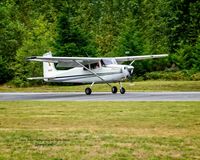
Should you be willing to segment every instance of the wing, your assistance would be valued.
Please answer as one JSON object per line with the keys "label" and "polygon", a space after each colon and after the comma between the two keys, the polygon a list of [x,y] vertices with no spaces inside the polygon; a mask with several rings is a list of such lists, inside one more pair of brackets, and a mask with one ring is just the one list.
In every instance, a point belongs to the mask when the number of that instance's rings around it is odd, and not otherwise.
{"label": "wing", "polygon": [[120,57],[115,57],[115,58],[118,63],[122,63],[128,61],[143,60],[147,59],[162,58],[168,56],[168,54],[160,54],[158,55],[148,55],[138,56],[134,56]]}
{"label": "wing", "polygon": [[168,54],[152,55],[135,56],[119,57],[52,57],[50,52],[50,56],[36,56],[28,57],[27,60],[30,61],[47,62],[52,63],[56,63],[58,64],[57,67],[76,67],[81,66],[80,64],[84,65],[89,64],[95,63],[103,59],[117,59],[115,60],[119,63],[122,63],[126,61],[130,61],[141,60],[147,59],[160,58],[168,56]]}
{"label": "wing", "polygon": [[97,58],[85,57],[49,57],[39,56],[36,56],[32,57],[28,57],[27,59],[28,61],[32,61],[45,62],[56,63],[58,64],[57,67],[76,67],[81,66],[76,62],[78,62],[84,65],[89,64],[95,63],[101,60],[101,58]]}

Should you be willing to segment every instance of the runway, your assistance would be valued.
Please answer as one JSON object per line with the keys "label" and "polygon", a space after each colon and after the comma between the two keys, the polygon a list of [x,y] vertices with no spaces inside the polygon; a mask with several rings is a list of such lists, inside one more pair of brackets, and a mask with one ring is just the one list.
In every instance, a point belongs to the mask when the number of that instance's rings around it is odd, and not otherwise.
{"label": "runway", "polygon": [[14,92],[12,93],[0,93],[0,101],[17,101],[22,100],[43,101],[200,101],[200,92],[128,92],[123,95],[119,93],[115,94],[113,94],[109,92],[95,92],[90,95],[85,95],[85,93],[83,92],[66,92],[68,93],[62,92],[54,92],[34,93],[28,92],[22,93],[18,92]]}

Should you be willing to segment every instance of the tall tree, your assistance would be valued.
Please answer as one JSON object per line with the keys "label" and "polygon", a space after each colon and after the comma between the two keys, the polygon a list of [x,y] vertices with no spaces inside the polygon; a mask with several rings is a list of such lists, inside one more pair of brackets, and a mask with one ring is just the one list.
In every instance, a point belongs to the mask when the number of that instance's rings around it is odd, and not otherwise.
{"label": "tall tree", "polygon": [[64,6],[61,13],[60,13],[57,24],[57,31],[58,35],[56,39],[56,47],[55,45],[56,51],[56,55],[59,56],[94,56],[96,51],[90,40],[90,36],[89,33],[85,32],[81,27],[74,25],[73,21],[77,15],[76,16],[76,12],[73,8],[72,4],[70,5]]}
{"label": "tall tree", "polygon": [[11,67],[13,65],[11,65],[15,60],[16,51],[20,48],[22,41],[23,25],[22,27],[16,16],[15,12],[17,12],[16,7],[15,9],[15,4],[14,0],[9,0],[11,1],[6,1],[0,2],[0,49],[0,66],[1,64],[0,70],[1,74],[0,79],[0,83],[3,83],[9,81],[13,76],[13,71]]}

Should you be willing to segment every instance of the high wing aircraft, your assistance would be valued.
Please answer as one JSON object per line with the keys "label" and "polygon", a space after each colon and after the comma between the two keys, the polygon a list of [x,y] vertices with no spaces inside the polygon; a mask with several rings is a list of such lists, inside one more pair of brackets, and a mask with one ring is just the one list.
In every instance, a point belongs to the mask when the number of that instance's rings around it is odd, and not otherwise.
{"label": "high wing aircraft", "polygon": [[[92,86],[96,83],[107,83],[111,87],[111,91],[113,94],[117,93],[117,87],[108,83],[113,82],[119,82],[120,84],[120,93],[123,94],[125,93],[125,89],[122,85],[121,82],[128,78],[128,77],[132,76],[134,67],[132,65],[135,60],[140,60],[149,59],[160,58],[168,56],[167,54],[153,55],[134,56],[120,57],[103,58],[103,57],[65,57],[53,57],[51,51],[41,56],[34,56],[26,58],[29,61],[34,61],[43,62],[43,77],[39,77],[27,78],[30,80],[42,79],[47,82],[59,82],[76,83],[80,83],[91,84],[91,86],[86,88],[85,93],[89,96],[92,92]],[[128,65],[123,65],[122,63],[128,61],[132,62]],[[59,67],[64,67],[69,69],[63,70],[58,70]],[[55,66],[56,63],[56,68]]]}

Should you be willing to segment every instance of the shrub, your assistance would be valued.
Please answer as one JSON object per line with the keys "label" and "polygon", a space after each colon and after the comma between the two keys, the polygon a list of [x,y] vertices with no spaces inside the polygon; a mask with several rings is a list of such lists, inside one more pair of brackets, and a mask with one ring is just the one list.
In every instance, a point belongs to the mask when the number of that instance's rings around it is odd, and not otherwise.
{"label": "shrub", "polygon": [[174,72],[170,71],[166,72],[167,71],[159,72],[151,72],[147,73],[143,76],[144,78],[144,80],[160,80],[158,79],[163,80],[200,80],[200,73],[193,73],[192,71],[186,70],[182,70],[184,71],[178,71]]}
{"label": "shrub", "polygon": [[197,73],[192,75],[192,80],[199,81],[200,79],[200,72]]}

